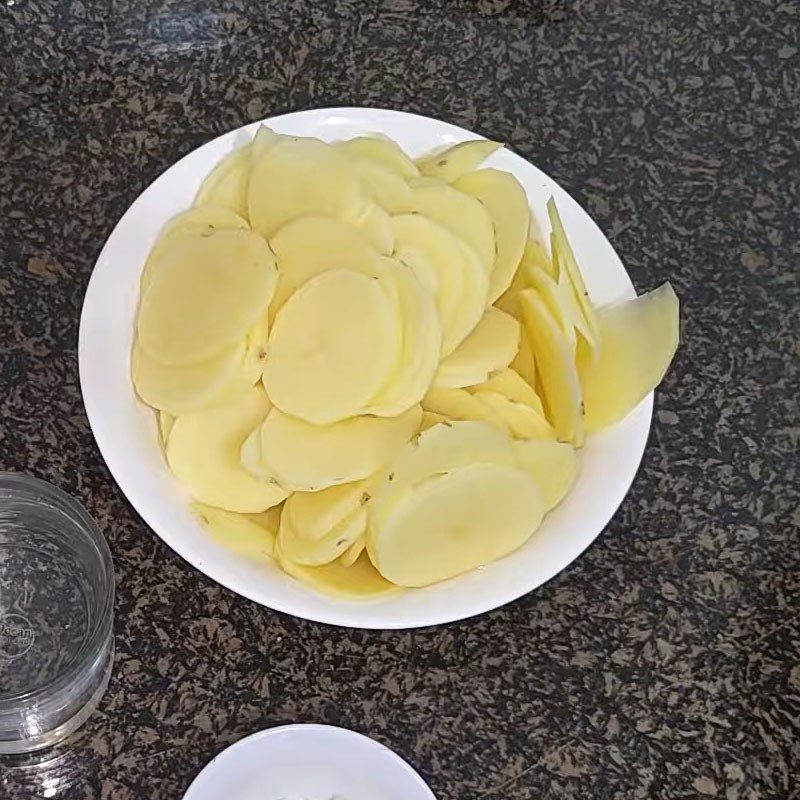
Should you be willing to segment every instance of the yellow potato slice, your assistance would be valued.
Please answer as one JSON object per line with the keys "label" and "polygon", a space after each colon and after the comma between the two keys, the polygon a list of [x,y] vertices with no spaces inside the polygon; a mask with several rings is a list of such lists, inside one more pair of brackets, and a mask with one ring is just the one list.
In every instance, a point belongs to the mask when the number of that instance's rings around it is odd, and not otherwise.
{"label": "yellow potato slice", "polygon": [[296,291],[276,316],[269,340],[269,353],[264,372],[264,382],[272,402],[286,413],[317,424],[332,423],[359,414],[386,383],[395,364],[399,323],[397,310],[383,289],[380,281],[352,270],[331,270],[318,275]]}
{"label": "yellow potato slice", "polygon": [[315,492],[297,492],[286,502],[286,512],[294,529],[301,538],[313,541],[321,539],[369,500],[372,482],[367,479],[335,486]]}
{"label": "yellow potato slice", "polygon": [[519,293],[518,297],[526,331],[530,339],[535,356],[545,408],[549,422],[553,425],[560,440],[579,446],[583,443],[584,431],[582,408],[582,396],[576,367],[566,337],[542,298],[532,288]]}
{"label": "yellow potato slice", "polygon": [[487,275],[491,276],[495,258],[495,234],[493,225],[488,212],[481,202],[447,184],[427,179],[416,183],[412,188],[412,198],[413,210],[430,218],[447,228],[475,250]]}
{"label": "yellow potato slice", "polygon": [[496,420],[496,424],[502,424],[515,438],[538,439],[555,439],[555,432],[544,416],[527,404],[515,401],[498,392],[481,389],[474,392],[473,397],[489,409],[490,413]]}
{"label": "yellow potato slice", "polygon": [[419,171],[413,161],[407,156],[396,142],[388,137],[380,134],[368,135],[336,143],[336,147],[349,154],[376,161],[406,179],[413,178],[419,175]]}
{"label": "yellow potato slice", "polygon": [[430,386],[436,373],[441,346],[441,328],[433,299],[416,278],[411,269],[391,259],[381,259],[393,279],[396,292],[402,335],[402,344],[399,363],[383,387],[364,408],[364,412],[383,417],[397,415],[418,404]]}
{"label": "yellow potato slice", "polygon": [[520,263],[519,270],[529,274],[533,270],[539,269],[554,278],[558,278],[553,261],[545,248],[541,243],[534,239],[529,239],[526,243],[525,249]]}
{"label": "yellow potato slice", "polygon": [[523,325],[520,334],[520,343],[517,353],[511,363],[510,368],[517,372],[526,382],[529,385],[540,395],[536,371],[536,366],[535,359],[529,337]]}
{"label": "yellow potato slice", "polygon": [[434,297],[442,328],[442,356],[450,355],[480,321],[487,303],[488,283],[486,274],[474,251],[444,226],[421,214],[405,214],[392,217],[395,245],[395,257],[412,268],[416,276]]}
{"label": "yellow potato slice", "polygon": [[327,217],[307,216],[288,223],[272,239],[270,244],[276,256],[279,273],[279,280],[270,309],[272,319],[292,294],[309,280],[326,271],[334,269],[348,269],[367,274],[375,274],[375,261],[379,254],[353,225]]}
{"label": "yellow potato slice", "polygon": [[418,158],[415,162],[421,174],[450,183],[455,181],[465,174],[473,171],[489,156],[502,147],[500,143],[484,139],[477,139],[458,143],[447,147],[443,150]]}
{"label": "yellow potato slice", "polygon": [[399,214],[411,210],[411,190],[406,180],[397,172],[382,162],[369,157],[365,157],[352,153],[348,154],[354,169],[362,180],[367,192],[377,204],[391,214]]}
{"label": "yellow potato slice", "polygon": [[366,546],[366,534],[353,543],[339,558],[339,563],[346,568],[354,565],[365,550]]}
{"label": "yellow potato slice", "polygon": [[253,139],[250,149],[250,168],[252,169],[266,152],[283,138],[267,126],[262,124],[259,127]]}
{"label": "yellow potato slice", "polygon": [[228,548],[242,555],[253,558],[273,557],[274,545],[278,529],[270,524],[263,524],[253,515],[239,514],[199,503],[192,503],[191,507],[203,525],[213,538]]}
{"label": "yellow potato slice", "polygon": [[276,545],[276,558],[279,564],[286,573],[315,591],[325,595],[348,600],[359,601],[371,600],[398,592],[398,588],[383,578],[375,569],[366,553],[362,553],[350,567],[345,566],[338,560],[320,567],[310,567],[294,563],[284,555]]}
{"label": "yellow potato slice", "polygon": [[544,417],[544,411],[541,399],[533,387],[527,382],[513,369],[507,368],[496,373],[483,383],[473,388],[477,390],[483,390],[497,392],[505,396],[510,400],[527,405],[534,409],[540,416]]}
{"label": "yellow potato slice", "polygon": [[581,312],[578,306],[571,286],[561,284],[541,270],[535,270],[530,277],[531,287],[540,295],[564,335],[571,354],[574,359],[577,346],[576,328],[580,324]]}
{"label": "yellow potato slice", "polygon": [[262,423],[270,408],[269,400],[261,388],[253,388],[230,401],[212,408],[184,415],[176,419],[167,444],[167,458],[170,467],[177,478],[192,497],[199,502],[227,510],[245,513],[261,512],[283,501],[290,494],[275,482],[255,479],[240,464],[240,450],[245,439],[251,431]]}
{"label": "yellow potato slice", "polygon": [[574,449],[567,442],[522,440],[514,443],[514,448],[519,460],[519,465],[533,477],[540,489],[545,511],[549,511],[561,502],[573,484],[578,474],[579,463]]}
{"label": "yellow potato slice", "polygon": [[455,188],[480,201],[488,213],[494,228],[496,244],[496,253],[490,277],[489,302],[493,302],[509,288],[525,249],[530,225],[530,212],[526,193],[517,179],[508,172],[494,169],[482,169],[463,175],[453,184]]}
{"label": "yellow potato slice", "polygon": [[246,230],[217,230],[209,236],[183,239],[180,246],[170,250],[154,273],[148,289],[141,299],[137,327],[140,345],[154,359],[164,364],[185,364],[202,361],[240,340],[257,321],[265,316],[277,281],[277,272],[272,251],[260,236]]}
{"label": "yellow potato slice", "polygon": [[492,372],[506,368],[514,358],[519,349],[520,335],[520,326],[516,319],[501,310],[490,307],[470,334],[452,353],[441,361],[434,380],[434,387],[439,388],[457,388],[479,384],[486,380]]}
{"label": "yellow potato slice", "polygon": [[[450,420],[481,421],[495,423],[495,417],[485,405],[481,403],[466,389],[458,388],[441,389],[433,388],[423,398],[422,405],[425,412],[436,414]],[[507,428],[503,423],[500,427],[505,431]]]}
{"label": "yellow potato slice", "polygon": [[214,206],[227,208],[241,217],[248,218],[247,192],[249,183],[251,158],[251,146],[247,145],[230,153],[221,160],[204,180],[199,189],[194,201],[194,206]]}
{"label": "yellow potato slice", "polygon": [[301,491],[318,491],[328,487],[360,480],[370,476],[390,460],[394,455],[418,430],[422,412],[418,405],[395,417],[358,416],[327,425],[314,425],[284,414],[278,409],[272,409],[261,428],[261,460],[285,488]]}
{"label": "yellow potato slice", "polygon": [[560,283],[571,286],[582,314],[576,321],[579,331],[593,352],[597,350],[599,343],[598,325],[590,299],[578,265],[556,206],[554,198],[551,197],[547,204],[547,208],[552,228],[551,239],[551,247],[555,269]]}
{"label": "yellow potato slice", "polygon": [[253,229],[269,239],[285,224],[300,216],[318,214],[349,220],[356,219],[366,202],[361,180],[348,161],[332,147],[318,140],[281,137],[279,141],[268,148],[253,167],[248,192],[249,218]]}
{"label": "yellow potato slice", "polygon": [[389,256],[394,252],[394,234],[390,216],[382,207],[373,202],[369,202],[355,222],[355,226],[378,253]]}
{"label": "yellow potato slice", "polygon": [[372,519],[367,537],[367,550],[376,569],[388,580],[400,586],[419,587],[445,580],[496,560],[520,547],[541,523],[544,510],[539,487],[528,473],[519,468],[495,464],[474,464],[435,475],[409,488],[385,519]]}
{"label": "yellow potato slice", "polygon": [[172,428],[175,421],[175,417],[167,412],[160,410],[157,412],[158,416],[158,423],[159,431],[162,447],[165,448]]}
{"label": "yellow potato slice", "polygon": [[429,411],[423,410],[423,412],[418,431],[421,433],[438,424],[448,424],[449,422],[448,418],[444,415]]}
{"label": "yellow potato slice", "polygon": [[301,536],[295,529],[290,515],[286,514],[282,515],[278,540],[281,552],[289,559],[298,564],[308,566],[320,566],[331,562],[343,554],[358,540],[364,538],[367,525],[367,513],[363,507],[358,507],[323,537],[313,540]]}
{"label": "yellow potato slice", "polygon": [[596,431],[620,420],[662,381],[679,344],[679,300],[668,282],[656,289],[634,299],[598,309],[597,322],[601,346],[599,357],[587,351],[582,342],[578,350],[578,370],[584,397],[586,427],[588,432]]}

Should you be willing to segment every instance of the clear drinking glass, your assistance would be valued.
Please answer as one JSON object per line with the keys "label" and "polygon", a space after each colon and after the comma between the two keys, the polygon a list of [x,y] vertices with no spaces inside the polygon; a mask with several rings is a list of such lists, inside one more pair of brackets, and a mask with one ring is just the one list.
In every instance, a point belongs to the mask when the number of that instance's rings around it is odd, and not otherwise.
{"label": "clear drinking glass", "polygon": [[76,730],[96,708],[107,686],[113,661],[113,620],[114,576],[110,550],[97,525],[78,502],[60,490],[40,480],[12,473],[0,473],[0,754],[23,753],[49,746]]}

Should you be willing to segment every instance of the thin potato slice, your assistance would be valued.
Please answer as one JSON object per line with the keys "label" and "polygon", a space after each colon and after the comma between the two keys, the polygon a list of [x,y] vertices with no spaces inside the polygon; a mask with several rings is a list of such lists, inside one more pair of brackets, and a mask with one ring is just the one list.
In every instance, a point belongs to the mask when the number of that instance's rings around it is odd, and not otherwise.
{"label": "thin potato slice", "polygon": [[557,282],[544,272],[537,270],[530,275],[530,285],[542,298],[559,327],[563,332],[571,354],[574,359],[577,346],[576,328],[580,323],[581,312],[577,305],[571,286],[566,286]]}
{"label": "thin potato slice", "polygon": [[483,390],[497,392],[505,396],[510,400],[527,405],[534,409],[540,416],[544,417],[544,411],[541,399],[533,387],[527,382],[513,369],[507,368],[496,373],[483,383],[475,387],[474,390]]}
{"label": "thin potato slice", "polygon": [[520,466],[528,472],[540,488],[545,510],[549,511],[561,502],[573,484],[578,474],[579,463],[574,449],[567,442],[523,440],[514,443],[514,448],[519,460]]}
{"label": "thin potato slice", "polygon": [[230,153],[221,160],[204,180],[199,189],[194,201],[194,206],[200,207],[209,205],[227,208],[241,217],[248,218],[247,192],[250,178],[251,146],[247,145]]}
{"label": "thin potato slice", "polygon": [[272,557],[274,553],[274,545],[277,533],[277,525],[263,523],[254,515],[239,514],[199,503],[192,503],[192,508],[202,524],[215,540],[237,553],[252,558]]}
{"label": "thin potato slice", "polygon": [[487,275],[491,276],[496,252],[494,228],[490,216],[481,202],[447,184],[427,179],[415,183],[412,189],[413,210],[435,220],[455,234],[475,250]]}
{"label": "thin potato slice", "polygon": [[253,139],[250,149],[250,168],[252,169],[266,152],[283,138],[267,126],[262,124],[259,127]]}
{"label": "thin potato slice", "polygon": [[[422,406],[426,413],[432,413],[450,420],[479,421],[495,423],[495,417],[485,405],[481,403],[466,389],[458,388],[441,389],[433,388],[423,397]],[[504,424],[500,426],[506,432],[507,428]]]}
{"label": "thin potato slice", "polygon": [[596,315],[601,346],[599,358],[586,350],[581,341],[578,352],[578,371],[584,396],[586,427],[589,432],[599,430],[620,420],[661,382],[677,349],[679,338],[679,300],[668,282],[656,289],[633,299],[599,309]]}
{"label": "thin potato slice", "polygon": [[508,429],[515,438],[536,439],[555,439],[555,432],[544,416],[525,403],[517,402],[498,392],[482,389],[474,392],[474,398],[488,408],[492,416],[501,424]]}
{"label": "thin potato slice", "polygon": [[462,176],[476,169],[487,158],[493,153],[502,147],[500,143],[484,139],[477,139],[458,143],[447,147],[443,150],[416,159],[416,163],[421,174],[450,183],[454,182]]}
{"label": "thin potato slice", "polygon": [[454,184],[455,188],[478,200],[487,211],[493,225],[496,243],[496,253],[490,277],[489,302],[493,302],[508,289],[523,255],[528,237],[530,222],[530,212],[525,191],[517,179],[508,172],[494,169],[483,169],[463,175]]}
{"label": "thin potato slice", "polygon": [[390,216],[382,207],[373,202],[369,202],[355,222],[355,226],[378,253],[389,256],[394,252],[394,234]]}
{"label": "thin potato slice", "polygon": [[270,408],[269,400],[262,389],[255,388],[226,403],[201,411],[184,415],[175,420],[167,445],[167,457],[170,468],[192,497],[199,502],[231,511],[246,513],[260,512],[281,503],[289,493],[275,482],[257,480],[240,465],[240,452],[243,442],[250,432],[262,423]]}
{"label": "thin potato slice", "polygon": [[353,543],[339,558],[339,563],[346,568],[354,565],[365,550],[366,546],[366,534]]}
{"label": "thin potato slice", "polygon": [[520,343],[517,353],[511,363],[510,368],[517,372],[526,382],[529,385],[540,395],[539,387],[537,378],[535,358],[529,337],[523,325],[520,334]]}
{"label": "thin potato slice", "polygon": [[175,417],[167,412],[160,410],[157,412],[158,416],[158,423],[159,431],[162,447],[165,449],[171,431],[175,421]]}
{"label": "thin potato slice", "polygon": [[141,299],[137,328],[141,347],[154,359],[164,364],[186,364],[203,360],[240,340],[257,321],[265,316],[277,281],[277,272],[272,251],[260,236],[246,230],[218,230],[208,236],[181,240],[181,246],[170,251],[155,270],[148,290]]}
{"label": "thin potato slice", "polygon": [[279,141],[268,148],[253,167],[248,192],[249,218],[253,229],[269,239],[285,224],[300,216],[318,214],[349,220],[356,219],[365,203],[362,182],[347,160],[333,148],[319,140],[282,137]]}
{"label": "thin potato slice", "polygon": [[411,190],[407,182],[399,173],[380,161],[371,158],[348,153],[355,170],[364,183],[367,192],[377,204],[391,214],[405,213],[411,209]]}
{"label": "thin potato slice", "polygon": [[416,278],[411,269],[391,259],[382,259],[392,277],[396,293],[402,332],[402,345],[399,363],[395,371],[384,385],[362,411],[382,417],[398,415],[419,403],[432,383],[441,350],[441,328],[433,299]]}
{"label": "thin potato slice", "polygon": [[278,540],[281,552],[289,559],[298,564],[308,566],[321,566],[335,560],[366,534],[367,514],[363,507],[358,507],[324,536],[314,540],[301,536],[294,526],[290,515],[286,514],[282,515]]}
{"label": "thin potato slice", "polygon": [[387,463],[418,429],[422,411],[418,405],[395,417],[358,416],[328,425],[313,425],[287,415],[275,408],[270,412],[261,428],[261,459],[282,485],[297,491],[316,491],[340,484],[361,480],[371,475]]}
{"label": "thin potato slice", "polygon": [[315,591],[329,596],[356,601],[364,601],[379,598],[399,591],[397,587],[384,579],[375,569],[366,553],[362,553],[358,559],[349,567],[344,566],[339,560],[317,567],[310,567],[297,564],[286,557],[276,545],[276,557],[279,564],[286,573]]}
{"label": "thin potato slice", "polygon": [[264,372],[264,382],[272,402],[284,412],[316,424],[332,423],[359,414],[386,383],[395,365],[396,348],[399,322],[396,308],[382,288],[380,281],[352,270],[331,270],[318,275],[298,289],[277,315],[269,339],[269,353]]}
{"label": "thin potato slice", "polygon": [[293,527],[301,538],[313,541],[321,539],[369,500],[371,481],[368,479],[335,486],[316,492],[297,492],[286,502],[286,514],[290,519]]}
{"label": "thin potato slice", "polygon": [[518,351],[520,339],[520,326],[516,319],[501,310],[490,307],[470,334],[452,353],[441,361],[434,380],[434,387],[439,388],[457,388],[479,384],[485,381],[491,373],[508,367]]}
{"label": "thin potato slice", "polygon": [[421,433],[438,424],[448,424],[449,422],[448,418],[441,414],[435,412],[423,410],[423,412],[419,427],[418,432]]}
{"label": "thin potato slice", "polygon": [[434,297],[442,328],[442,356],[449,355],[468,335],[480,321],[487,303],[488,287],[487,277],[475,252],[447,228],[422,214],[406,214],[392,217],[395,240],[395,257],[410,266],[420,281]]}
{"label": "thin potato slice", "polygon": [[567,340],[564,334],[543,300],[534,289],[521,291],[518,296],[525,327],[530,339],[536,360],[547,418],[555,429],[559,439],[579,446],[583,443],[584,433],[581,390],[576,369]]}
{"label": "thin potato slice", "polygon": [[332,218],[317,216],[307,216],[288,223],[272,239],[270,244],[276,256],[279,273],[278,283],[270,309],[270,315],[272,319],[296,290],[310,280],[323,272],[335,269],[347,269],[371,275],[375,274],[375,261],[379,254],[358,229],[352,225]]}
{"label": "thin potato slice", "polygon": [[596,351],[599,345],[598,336],[598,325],[592,305],[579,267],[568,239],[553,197],[546,204],[552,227],[551,240],[551,248],[555,267],[560,283],[570,285],[573,291],[582,314],[577,321],[579,331],[592,351]]}
{"label": "thin potato slice", "polygon": [[388,580],[400,586],[420,587],[450,578],[489,563],[517,549],[532,535],[541,522],[544,509],[538,486],[528,473],[518,468],[495,464],[473,464],[456,470],[433,475],[408,489],[385,518],[371,521],[367,539],[368,553],[377,570]]}
{"label": "thin potato slice", "polygon": [[392,171],[406,179],[413,178],[419,175],[419,171],[413,161],[407,156],[396,142],[388,137],[380,134],[368,135],[336,143],[336,147],[351,155],[355,155],[376,161]]}

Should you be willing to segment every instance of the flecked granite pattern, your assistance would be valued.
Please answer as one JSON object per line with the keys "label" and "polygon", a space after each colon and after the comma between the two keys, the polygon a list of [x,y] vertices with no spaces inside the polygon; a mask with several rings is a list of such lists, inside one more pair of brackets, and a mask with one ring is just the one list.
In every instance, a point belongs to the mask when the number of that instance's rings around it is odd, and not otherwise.
{"label": "flecked granite pattern", "polygon": [[[800,797],[800,619],[798,440],[800,136],[800,7],[790,0],[577,0],[249,2],[214,3],[197,0],[4,0],[0,5],[0,467],[42,476],[81,498],[110,539],[118,577],[115,673],[101,708],[71,744],[37,768],[0,763],[0,798],[178,798],[202,765],[226,745],[259,728],[292,721],[323,721],[367,732],[402,753],[426,776],[440,800],[563,798],[714,798],[766,800]],[[275,112],[338,104],[393,107],[438,116],[504,141],[554,176],[587,208],[618,249],[640,291],[670,278],[683,300],[683,345],[657,400],[653,431],[640,475],[607,531],[584,556],[539,591],[482,618],[428,630],[389,633],[340,630],[292,619],[240,599],[187,566],[147,529],[113,483],[96,449],[82,409],[77,379],[76,336],[81,300],[94,259],[115,222],[140,191],[174,160],[220,132]]]}

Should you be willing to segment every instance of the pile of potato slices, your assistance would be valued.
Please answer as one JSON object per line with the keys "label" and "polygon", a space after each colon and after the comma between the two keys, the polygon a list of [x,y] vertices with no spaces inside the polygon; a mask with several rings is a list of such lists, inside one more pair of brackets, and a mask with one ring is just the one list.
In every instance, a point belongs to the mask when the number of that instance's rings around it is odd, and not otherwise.
{"label": "pile of potato slices", "polygon": [[193,507],[208,530],[228,546],[254,559],[272,558],[290,575],[327,594],[359,600],[446,580],[509,554],[524,543],[568,492],[576,477],[584,436],[619,421],[661,381],[678,346],[678,301],[669,284],[627,302],[594,309],[554,200],[547,205],[551,231],[536,240],[526,193],[513,174],[481,165],[500,145],[487,140],[466,141],[414,160],[385,135],[371,135],[334,143],[280,134],[262,125],[250,143],[226,156],[205,179],[191,208],[167,222],[144,264],[131,370],[138,397],[156,410],[168,466],[193,500]]}

